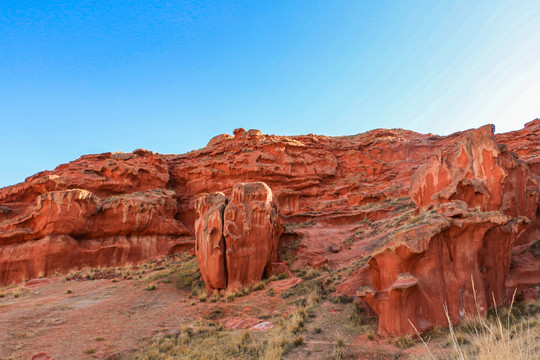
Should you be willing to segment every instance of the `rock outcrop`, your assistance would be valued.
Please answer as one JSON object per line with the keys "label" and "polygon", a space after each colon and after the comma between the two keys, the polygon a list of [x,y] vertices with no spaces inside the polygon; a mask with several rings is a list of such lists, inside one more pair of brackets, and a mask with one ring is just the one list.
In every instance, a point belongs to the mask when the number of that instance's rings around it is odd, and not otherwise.
{"label": "rock outcrop", "polygon": [[183,238],[189,233],[181,223],[174,219],[177,209],[174,191],[161,189],[146,190],[125,195],[102,198],[87,190],[79,189],[71,189],[48,192],[37,196],[36,205],[19,217],[3,221],[0,227],[0,280],[4,283],[65,272],[73,268],[88,266],[118,266],[148,258],[174,253],[177,248],[189,248],[193,242]]}
{"label": "rock outcrop", "polygon": [[424,331],[434,327],[448,325],[444,309],[446,305],[450,318],[455,322],[467,316],[485,316],[489,307],[508,301],[505,282],[510,266],[511,251],[518,238],[527,227],[536,213],[538,201],[538,180],[524,162],[508,151],[504,145],[498,145],[493,135],[493,127],[487,126],[463,134],[449,151],[440,153],[415,173],[411,186],[411,196],[420,211],[419,215],[397,230],[386,239],[387,243],[380,244],[363,270],[367,274],[367,281],[358,291],[358,296],[365,300],[379,315],[379,333],[385,335],[415,334],[415,329]]}
{"label": "rock outcrop", "polygon": [[277,249],[282,229],[278,215],[279,211],[277,201],[269,187],[264,182],[256,182],[252,183],[239,183],[234,186],[230,200],[224,211],[224,233],[226,248],[226,258],[228,282],[228,288],[236,289],[246,285],[251,285],[261,279],[265,269],[272,261],[277,261]]}
{"label": "rock outcrop", "polygon": [[223,193],[204,194],[198,197],[195,205],[198,217],[195,222],[196,242],[196,251],[202,276],[206,284],[207,290],[228,288],[236,289],[251,285],[260,280],[265,270],[277,260],[277,249],[282,229],[280,224],[277,200],[273,195],[271,189],[262,181],[252,183],[238,183],[234,187],[229,201]]}
{"label": "rock outcrop", "polygon": [[[399,129],[379,129],[351,136],[331,137],[313,135],[291,136],[266,135],[257,130],[236,129],[233,133],[215,136],[206,147],[182,155],[160,155],[140,148],[132,153],[112,153],[89,155],[27,178],[23,183],[0,189],[0,285],[86,266],[117,266],[193,249],[196,237],[202,275],[211,289],[248,283],[261,276],[261,271],[287,271],[282,262],[275,261],[275,253],[294,268],[327,265],[344,280],[336,289],[342,296],[361,296],[380,317],[380,333],[387,334],[411,333],[409,319],[421,330],[444,324],[442,304],[446,303],[453,321],[471,313],[472,276],[483,313],[492,305],[491,292],[497,303],[505,302],[516,289],[519,299],[534,296],[540,289],[540,214],[538,197],[540,169],[540,118],[517,131],[493,135],[492,125],[441,137]],[[241,259],[247,256],[246,244],[256,244],[262,255],[255,267],[246,267]],[[260,219],[272,218],[278,205],[283,234],[273,226],[260,226]],[[263,182],[269,187],[251,192],[236,188],[238,183]],[[258,244],[259,236],[279,237],[279,244]],[[198,200],[201,194],[223,193]],[[276,198],[268,201],[269,188]]]}

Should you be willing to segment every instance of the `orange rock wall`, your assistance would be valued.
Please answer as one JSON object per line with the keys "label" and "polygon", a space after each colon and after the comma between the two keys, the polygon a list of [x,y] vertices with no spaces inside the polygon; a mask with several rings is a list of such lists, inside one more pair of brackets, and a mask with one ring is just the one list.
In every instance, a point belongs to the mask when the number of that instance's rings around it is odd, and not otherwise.
{"label": "orange rock wall", "polygon": [[[491,126],[444,136],[417,133],[399,129],[378,129],[362,134],[338,137],[310,135],[286,137],[262,134],[258,131],[238,129],[231,135],[218,135],[204,148],[180,155],[162,155],[139,149],[131,153],[112,153],[89,155],[27,178],[23,183],[0,189],[0,283],[4,284],[85,266],[123,265],[192,248],[199,233],[208,241],[196,245],[208,252],[213,246],[212,228],[219,225],[207,220],[208,226],[195,223],[201,209],[222,205],[196,204],[199,194],[221,192],[235,204],[234,218],[239,219],[254,211],[233,196],[234,185],[244,182],[265,182],[276,197],[280,210],[280,219],[285,228],[280,240],[280,247],[295,243],[293,268],[324,263],[345,276],[337,291],[344,295],[355,295],[358,288],[375,310],[398,303],[422,330],[439,323],[440,306],[423,284],[430,284],[416,268],[426,268],[437,258],[452,275],[438,274],[439,278],[453,285],[437,290],[447,291],[452,318],[459,318],[462,307],[469,312],[471,290],[468,284],[471,273],[478,287],[488,294],[493,290],[502,302],[517,288],[519,296],[534,293],[540,284],[538,181],[540,173],[540,120],[534,120],[518,131],[493,135]],[[398,323],[381,317],[381,333],[410,333],[401,316]],[[466,258],[460,251],[479,258],[473,263],[460,261]],[[219,271],[204,273],[219,284]]]}

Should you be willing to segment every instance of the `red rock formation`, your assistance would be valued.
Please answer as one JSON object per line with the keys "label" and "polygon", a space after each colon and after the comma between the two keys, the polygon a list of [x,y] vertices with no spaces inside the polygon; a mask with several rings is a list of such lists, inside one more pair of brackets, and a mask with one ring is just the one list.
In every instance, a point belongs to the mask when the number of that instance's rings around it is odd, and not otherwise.
{"label": "red rock formation", "polygon": [[[421,330],[439,322],[440,304],[425,287],[426,281],[414,267],[421,263],[427,269],[433,258],[450,267],[452,275],[439,274],[439,279],[454,278],[448,288],[459,292],[448,296],[448,305],[455,319],[461,307],[469,311],[471,290],[468,279],[472,273],[479,291],[496,293],[497,302],[515,289],[532,294],[540,282],[540,215],[537,196],[540,171],[540,122],[537,118],[518,131],[493,135],[490,126],[445,136],[425,135],[399,129],[379,129],[353,136],[333,137],[310,135],[292,137],[264,135],[259,131],[239,129],[212,139],[205,148],[180,155],[158,155],[142,149],[132,153],[90,155],[30,177],[22,183],[0,190],[0,283],[4,284],[81,266],[121,265],[184,250],[194,244],[193,235],[199,232],[196,222],[200,206],[212,206],[212,202],[196,205],[196,198],[203,193],[223,192],[226,197],[234,198],[231,188],[242,182],[265,182],[276,197],[281,209],[281,221],[285,228],[278,251],[295,268],[328,262],[329,267],[343,275],[344,282],[337,288],[342,295],[354,295],[360,286],[366,286],[366,300],[371,292],[383,298],[370,303],[384,313],[385,295],[410,315],[411,304],[423,303],[412,317]],[[399,324],[382,319],[381,332],[410,332],[403,324],[405,318],[399,317]],[[210,222],[211,226],[201,229],[208,241],[197,246],[211,252],[211,227],[220,225]],[[376,267],[388,267],[388,275],[377,275]],[[279,263],[272,262],[267,268],[284,269]],[[241,218],[244,210],[236,210],[234,219]],[[478,256],[472,264],[466,256]],[[246,228],[235,221],[242,233]]]}
{"label": "red rock formation", "polygon": [[265,269],[271,262],[277,260],[277,248],[282,230],[278,215],[278,204],[269,187],[264,182],[238,183],[233,188],[231,198],[224,211],[224,234],[226,246],[226,258],[228,282],[228,288],[235,289],[248,285],[252,285],[261,279]]}
{"label": "red rock formation", "polygon": [[201,274],[206,285],[207,291],[214,289],[223,289],[227,287],[227,275],[225,259],[225,240],[223,234],[223,213],[227,204],[227,200],[224,194],[219,192],[210,194],[204,194],[198,197],[195,206],[198,215],[195,224],[196,248],[195,248]]}
{"label": "red rock formation", "polygon": [[253,183],[239,183],[234,186],[229,202],[223,193],[202,194],[197,200],[195,206],[198,216],[195,222],[196,242],[196,251],[202,276],[206,284],[207,290],[228,288],[235,289],[251,285],[260,280],[265,270],[274,271],[279,268],[277,258],[277,249],[282,229],[279,222],[277,201],[268,186],[261,182]]}
{"label": "red rock formation", "polygon": [[83,266],[116,266],[174,252],[176,247],[184,247],[188,244],[181,236],[189,234],[184,226],[173,218],[177,211],[174,191],[157,189],[111,197],[103,199],[86,190],[77,189],[48,192],[37,197],[37,204],[21,216],[4,221],[0,227],[0,241],[3,245],[0,249],[0,280],[4,283],[43,276]]}
{"label": "red rock formation", "polygon": [[508,300],[505,284],[506,277],[509,270],[512,247],[535,215],[538,201],[538,181],[525,163],[518,159],[504,147],[496,144],[491,125],[463,134],[451,150],[437,155],[428,163],[417,170],[411,185],[411,196],[421,211],[418,217],[411,220],[386,239],[386,243],[380,244],[363,270],[366,283],[357,292],[379,315],[379,333],[386,335],[415,334],[415,330],[409,322],[420,331],[448,324],[442,307],[447,305],[450,318],[455,322],[465,316],[486,315],[488,308],[496,303],[501,304]]}

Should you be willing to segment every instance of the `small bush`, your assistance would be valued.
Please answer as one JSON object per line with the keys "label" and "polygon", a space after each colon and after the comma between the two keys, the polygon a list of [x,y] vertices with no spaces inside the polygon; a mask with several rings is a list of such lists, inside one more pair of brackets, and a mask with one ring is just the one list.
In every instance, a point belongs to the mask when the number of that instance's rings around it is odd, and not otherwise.
{"label": "small bush", "polygon": [[70,289],[69,288],[66,292],[66,294],[72,294],[72,290]]}
{"label": "small bush", "polygon": [[83,353],[88,354],[94,354],[96,351],[96,349],[92,348],[88,348],[84,350],[83,349]]}

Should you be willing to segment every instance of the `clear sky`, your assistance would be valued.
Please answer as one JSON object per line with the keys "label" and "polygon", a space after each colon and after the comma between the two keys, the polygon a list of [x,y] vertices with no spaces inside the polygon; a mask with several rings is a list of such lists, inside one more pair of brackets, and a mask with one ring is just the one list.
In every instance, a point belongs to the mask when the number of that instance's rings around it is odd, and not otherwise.
{"label": "clear sky", "polygon": [[540,114],[540,1],[457,0],[329,1],[115,1],[1,0],[0,6],[0,187],[14,184],[41,170],[51,169],[85,154],[143,148],[162,153],[182,153],[204,146],[212,136],[240,127],[260,129],[264,133],[284,135],[306,134],[349,135],[377,128],[404,128],[426,133],[445,134],[493,122],[498,132],[520,128]]}

